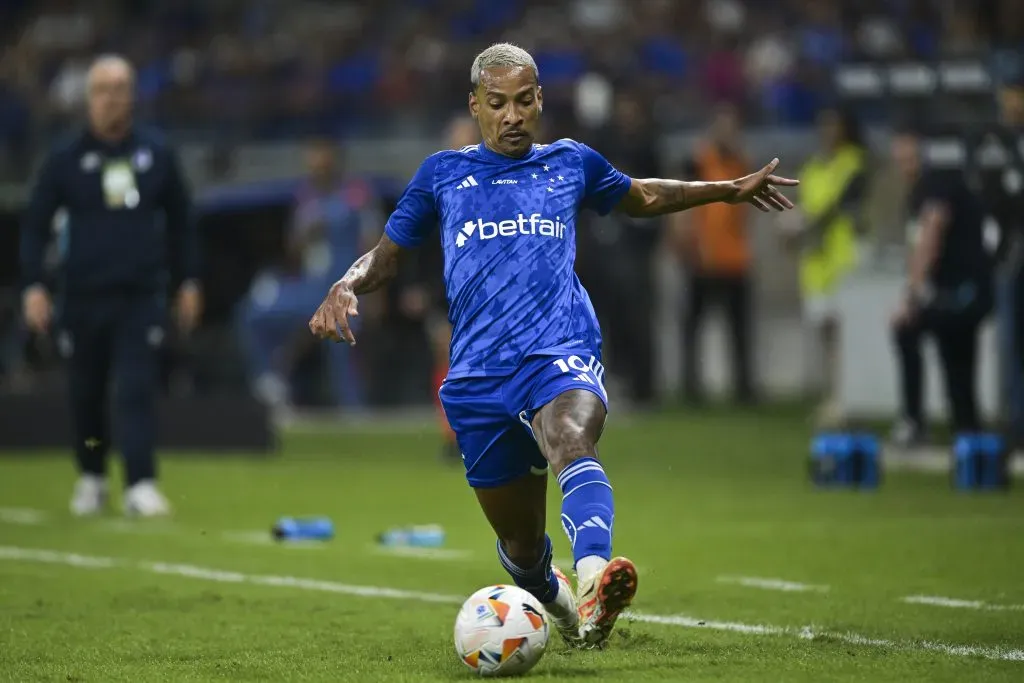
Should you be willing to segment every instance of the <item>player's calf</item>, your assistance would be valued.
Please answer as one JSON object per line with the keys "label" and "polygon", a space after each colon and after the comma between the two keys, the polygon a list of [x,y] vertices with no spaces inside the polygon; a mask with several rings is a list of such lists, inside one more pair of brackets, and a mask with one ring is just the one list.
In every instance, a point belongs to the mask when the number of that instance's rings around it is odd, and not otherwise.
{"label": "player's calf", "polygon": [[[497,549],[500,562],[512,578],[515,584],[537,598],[544,606],[553,623],[567,643],[574,646],[580,644],[578,633],[579,627],[577,604],[569,582],[563,573],[552,565],[552,544],[550,538],[545,534],[539,555],[536,551],[537,547],[527,548],[520,544],[498,540]],[[536,559],[523,561],[531,556]]]}
{"label": "player's calf", "polygon": [[538,413],[534,427],[545,456],[551,465],[563,494],[561,522],[572,547],[578,579],[578,598],[580,618],[580,635],[589,644],[603,647],[619,615],[632,601],[637,585],[635,568],[630,561],[620,557],[610,562],[614,516],[613,490],[602,465],[596,456],[596,445],[602,431],[606,412],[603,401],[594,393],[586,391],[571,391],[560,395]]}
{"label": "player's calf", "polygon": [[603,430],[606,411],[603,401],[594,393],[583,390],[574,390],[559,395],[538,412],[534,422],[534,430],[544,455],[550,464],[563,494],[561,523],[572,546],[577,573],[581,584],[588,581],[604,568],[611,556],[611,545],[614,516],[613,490],[602,465],[596,456],[598,440]]}

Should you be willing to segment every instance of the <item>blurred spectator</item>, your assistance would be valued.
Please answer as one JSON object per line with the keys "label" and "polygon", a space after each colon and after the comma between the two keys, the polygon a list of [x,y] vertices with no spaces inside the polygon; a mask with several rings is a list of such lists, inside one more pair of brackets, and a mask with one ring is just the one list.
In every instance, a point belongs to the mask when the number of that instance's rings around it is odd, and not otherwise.
{"label": "blurred spectator", "polygon": [[[433,264],[434,272],[424,274],[425,283],[421,286],[426,290],[422,297],[429,309],[420,314],[425,314],[427,325],[427,331],[433,352],[434,363],[432,389],[434,401],[439,415],[443,438],[442,458],[452,462],[460,462],[460,450],[440,404],[439,391],[447,375],[449,367],[449,352],[452,330],[448,320],[447,299],[443,279],[443,257]],[[448,149],[459,149],[466,146],[478,144],[480,140],[479,128],[474,120],[468,116],[463,115],[456,118],[450,123],[446,132],[446,141]]]}
{"label": "blurred spectator", "polygon": [[837,397],[839,362],[839,325],[835,297],[843,280],[856,265],[858,253],[857,245],[861,211],[867,180],[867,155],[858,121],[849,113],[828,109],[819,118],[820,149],[800,172],[799,211],[784,213],[782,225],[789,244],[801,251],[800,278],[805,321],[814,328],[823,354],[822,378],[824,385],[824,400],[818,410],[818,422],[826,427],[841,421]]}
{"label": "blurred spectator", "polygon": [[[41,132],[70,115],[82,93],[82,64],[99,48],[125,51],[139,63],[139,99],[143,113],[175,126],[262,137],[315,131],[347,134],[375,126],[416,121],[428,131],[450,116],[452,103],[465,87],[465,64],[479,45],[500,39],[515,39],[534,52],[545,84],[573,85],[588,74],[646,92],[644,106],[663,101],[655,116],[665,121],[686,120],[685,112],[719,101],[743,102],[747,121],[809,126],[830,92],[832,67],[842,58],[934,57],[944,52],[966,55],[990,44],[1017,48],[1022,38],[1019,3],[1012,0],[985,3],[906,0],[899,2],[836,0],[707,0],[627,2],[623,0],[518,0],[497,5],[477,0],[380,0],[375,3],[264,0],[260,2],[226,0],[216,3],[153,0],[143,3],[21,2],[0,16],[0,30],[10,38],[4,60],[16,51],[30,76],[13,97],[0,86],[0,131],[7,140],[18,140],[27,119]],[[569,87],[550,90],[547,115],[560,128],[573,128]]]}
{"label": "blurred spectator", "polygon": [[[585,242],[581,278],[593,298],[593,303],[606,332],[610,372],[627,379],[631,397],[639,405],[649,404],[654,398],[653,355],[653,287],[651,271],[651,257],[662,222],[658,219],[637,219],[614,213],[604,217],[589,217],[591,228],[580,231]],[[639,100],[633,95],[621,95],[616,103],[612,121],[593,135],[593,146],[617,168],[631,177],[661,177],[660,165],[655,146],[654,132]]]}
{"label": "blurred spectator", "polygon": [[[1005,60],[1003,78],[998,94],[999,120],[997,135],[1007,158],[1007,165],[1003,168],[981,169],[982,187],[986,200],[1000,229],[1003,255],[1007,258],[1012,279],[1012,332],[1017,360],[1016,372],[1009,372],[1011,396],[1019,396],[1020,384],[1024,371],[1024,150],[1019,141],[1024,138],[1024,51],[1014,60]],[[1011,412],[1019,436],[1024,436],[1024,406],[1015,405]]]}
{"label": "blurred spectator", "polygon": [[[291,375],[299,359],[310,347],[306,324],[332,283],[362,254],[370,249],[378,236],[380,227],[370,189],[365,183],[343,176],[333,141],[317,140],[310,144],[307,152],[308,182],[298,192],[294,217],[287,236],[287,252],[281,268],[259,274],[242,304],[239,317],[241,344],[247,356],[253,389],[258,398],[270,405],[286,405],[291,399]],[[353,354],[357,351],[344,344],[329,345],[328,362],[332,398],[336,404],[351,409],[361,408],[365,401],[362,378]]]}
{"label": "blurred spectator", "polygon": [[[710,306],[722,306],[726,315],[732,347],[732,368],[735,399],[746,404],[754,399],[751,366],[751,250],[747,232],[748,210],[746,205],[713,204],[670,216],[674,242],[688,275],[687,298],[683,332],[684,356],[684,390],[688,401],[702,402],[704,395],[700,374],[701,358],[699,351],[700,332]],[[706,181],[728,180],[746,175],[750,170],[742,145],[738,111],[733,105],[721,105],[717,110],[706,141],[699,145],[693,157],[687,162],[683,177]]]}
{"label": "blurred spectator", "polygon": [[961,171],[931,171],[923,166],[919,139],[915,133],[903,132],[893,137],[892,152],[895,162],[912,188],[907,199],[907,211],[912,227],[906,293],[891,321],[897,354],[903,412],[893,431],[893,440],[904,447],[920,443],[924,437],[922,340],[925,335],[931,335],[937,343],[954,430],[959,433],[980,431],[981,427],[976,400],[977,353],[979,327],[993,306],[992,258],[986,250],[983,237],[984,207],[979,197],[969,188]]}

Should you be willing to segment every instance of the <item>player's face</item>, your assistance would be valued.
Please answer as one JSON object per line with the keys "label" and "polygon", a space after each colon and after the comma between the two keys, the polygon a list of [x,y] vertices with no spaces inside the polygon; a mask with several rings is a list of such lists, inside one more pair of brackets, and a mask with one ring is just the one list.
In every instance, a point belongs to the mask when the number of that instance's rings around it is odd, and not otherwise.
{"label": "player's face", "polygon": [[533,69],[520,67],[502,67],[484,70],[475,92],[471,93],[469,104],[471,113],[476,120],[485,144],[491,149],[507,156],[520,157],[529,151],[536,137],[542,105],[542,94]]}
{"label": "player's face", "polygon": [[114,62],[96,65],[90,75],[87,88],[87,97],[88,117],[93,126],[101,130],[108,130],[125,125],[131,116],[132,102],[132,77],[130,69],[125,64]]}

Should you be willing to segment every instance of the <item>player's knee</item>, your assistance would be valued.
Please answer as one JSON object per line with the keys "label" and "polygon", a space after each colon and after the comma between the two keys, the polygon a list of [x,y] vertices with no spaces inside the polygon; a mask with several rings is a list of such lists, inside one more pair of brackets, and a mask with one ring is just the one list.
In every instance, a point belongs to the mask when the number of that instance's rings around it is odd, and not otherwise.
{"label": "player's knee", "polygon": [[596,439],[587,426],[570,415],[561,415],[545,423],[542,439],[545,446],[545,454],[553,470],[556,475],[575,460],[585,457],[593,457],[596,452]]}

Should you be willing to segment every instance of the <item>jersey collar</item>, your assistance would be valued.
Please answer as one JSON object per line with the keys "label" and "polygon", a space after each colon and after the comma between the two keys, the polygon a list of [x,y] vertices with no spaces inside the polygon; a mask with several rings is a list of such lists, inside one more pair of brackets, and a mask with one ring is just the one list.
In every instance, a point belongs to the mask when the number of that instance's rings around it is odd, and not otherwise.
{"label": "jersey collar", "polygon": [[480,142],[477,147],[478,153],[482,158],[504,164],[510,164],[531,159],[536,153],[536,145],[532,145],[529,151],[521,157],[511,157],[492,151],[486,146],[484,142]]}

